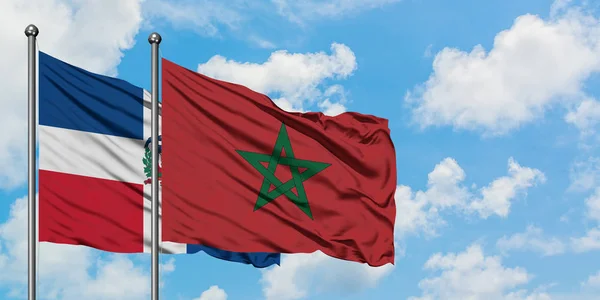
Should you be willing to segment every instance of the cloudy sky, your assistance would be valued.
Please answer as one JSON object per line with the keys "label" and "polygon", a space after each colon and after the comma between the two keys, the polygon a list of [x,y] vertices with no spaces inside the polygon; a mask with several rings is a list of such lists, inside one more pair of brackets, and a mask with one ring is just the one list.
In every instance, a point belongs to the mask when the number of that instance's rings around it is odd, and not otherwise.
{"label": "cloudy sky", "polygon": [[[284,255],[281,266],[258,270],[249,266],[221,261],[204,254],[161,256],[162,299],[188,300],[405,299],[528,299],[600,299],[600,75],[600,5],[597,1],[505,0],[470,1],[422,0],[229,0],[1,0],[0,5],[0,129],[0,299],[18,299],[26,296],[26,39],[22,31],[30,22],[40,27],[39,50],[91,71],[118,77],[149,90],[150,50],[146,37],[154,30],[162,34],[161,56],[186,67],[220,79],[236,82],[267,94],[286,110],[319,111],[334,115],[348,110],[388,118],[397,153],[398,176],[396,234],[397,264],[376,268],[326,257],[320,253]],[[42,299],[150,299],[149,255],[113,255],[83,247],[41,244],[39,286]]]}

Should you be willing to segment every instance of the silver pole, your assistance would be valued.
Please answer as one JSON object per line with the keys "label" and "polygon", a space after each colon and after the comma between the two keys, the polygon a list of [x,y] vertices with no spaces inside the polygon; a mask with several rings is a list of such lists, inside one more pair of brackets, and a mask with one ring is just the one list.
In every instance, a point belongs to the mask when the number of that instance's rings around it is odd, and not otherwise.
{"label": "silver pole", "polygon": [[158,138],[159,134],[158,127],[158,89],[159,83],[158,81],[159,45],[162,39],[158,33],[151,33],[148,40],[151,45],[151,95],[152,99],[151,114],[151,139],[152,163],[151,186],[151,211],[152,215],[151,220],[152,224],[151,231],[152,236],[151,241],[151,286],[152,290],[151,295],[152,300],[159,300],[159,212],[158,193],[159,189],[158,174]]}
{"label": "silver pole", "polygon": [[36,129],[37,125],[36,118],[37,114],[36,99],[36,49],[36,38],[39,32],[38,28],[32,24],[27,26],[24,32],[28,39],[28,300],[36,300],[36,257],[37,251],[36,247],[37,243],[36,235],[37,231],[36,208]]}

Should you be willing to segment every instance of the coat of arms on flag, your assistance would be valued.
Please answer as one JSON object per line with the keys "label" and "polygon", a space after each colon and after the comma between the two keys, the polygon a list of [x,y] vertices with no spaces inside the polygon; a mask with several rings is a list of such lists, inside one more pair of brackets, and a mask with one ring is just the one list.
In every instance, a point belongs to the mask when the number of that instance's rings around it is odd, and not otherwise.
{"label": "coat of arms on flag", "polygon": [[[142,160],[144,165],[144,173],[147,179],[144,182],[144,184],[151,184],[152,164],[152,152],[151,147],[152,139],[150,136],[146,141],[144,145],[145,150],[144,152],[144,156]],[[162,143],[162,137],[160,134],[158,137],[158,154],[159,152],[158,161],[158,179],[160,183],[162,179],[162,148],[161,141]]]}

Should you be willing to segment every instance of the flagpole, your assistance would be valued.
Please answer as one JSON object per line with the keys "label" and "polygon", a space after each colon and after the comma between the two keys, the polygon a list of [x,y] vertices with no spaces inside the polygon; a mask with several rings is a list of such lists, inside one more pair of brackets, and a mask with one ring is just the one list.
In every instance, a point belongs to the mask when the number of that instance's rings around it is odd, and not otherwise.
{"label": "flagpole", "polygon": [[158,33],[151,33],[148,40],[151,45],[151,95],[152,99],[151,114],[151,143],[152,163],[151,186],[151,211],[152,215],[151,220],[152,225],[151,230],[152,237],[151,250],[151,285],[152,289],[151,296],[152,300],[159,300],[159,212],[158,193],[159,189],[158,174],[158,138],[159,134],[158,125],[158,119],[159,115],[158,110],[158,70],[159,56],[158,52],[160,43],[162,39]]}
{"label": "flagpole", "polygon": [[37,114],[36,99],[36,40],[39,30],[35,25],[32,24],[27,26],[24,32],[28,39],[28,300],[36,300],[36,271],[37,237],[36,233],[37,229],[36,214],[36,119]]}

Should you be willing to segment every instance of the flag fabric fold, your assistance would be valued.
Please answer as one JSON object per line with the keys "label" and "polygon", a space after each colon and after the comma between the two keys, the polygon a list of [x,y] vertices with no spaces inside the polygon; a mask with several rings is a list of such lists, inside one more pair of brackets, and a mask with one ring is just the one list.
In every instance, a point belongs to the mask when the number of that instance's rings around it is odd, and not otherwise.
{"label": "flag fabric fold", "polygon": [[[151,230],[150,161],[151,96],[147,91],[122,80],[92,73],[59,60],[45,53],[39,52],[39,240],[43,242],[83,245],[106,251],[122,253],[149,253],[151,249]],[[162,242],[162,253],[195,253],[201,250],[216,258],[264,267],[279,263],[279,254],[265,253],[233,253],[206,246],[167,242]]]}
{"label": "flag fabric fold", "polygon": [[332,257],[379,266],[394,262],[394,239],[396,171],[395,151],[386,119],[357,113],[346,113],[333,117],[317,113],[292,113],[281,110],[266,96],[239,85],[211,78],[162,59],[163,116],[163,213],[162,232],[164,241],[206,245],[230,251],[250,252],[309,253],[319,250]]}

